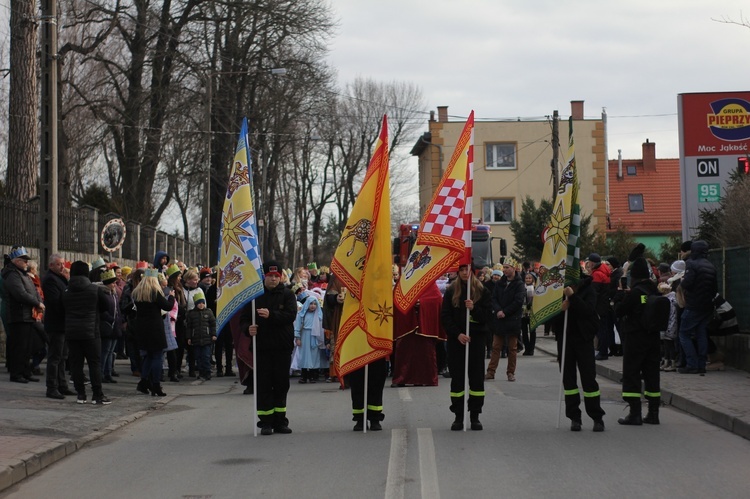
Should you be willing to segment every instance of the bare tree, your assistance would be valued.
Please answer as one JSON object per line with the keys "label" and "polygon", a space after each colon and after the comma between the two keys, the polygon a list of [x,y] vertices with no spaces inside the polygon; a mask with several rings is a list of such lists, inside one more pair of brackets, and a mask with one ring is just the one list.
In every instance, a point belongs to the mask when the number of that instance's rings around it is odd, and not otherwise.
{"label": "bare tree", "polygon": [[10,29],[11,33],[8,144],[8,163],[6,189],[6,196],[19,201],[26,201],[36,195],[39,166],[38,111],[39,102],[37,88],[38,59],[37,54],[37,21],[36,2],[32,0],[18,0],[13,2],[10,17]]}

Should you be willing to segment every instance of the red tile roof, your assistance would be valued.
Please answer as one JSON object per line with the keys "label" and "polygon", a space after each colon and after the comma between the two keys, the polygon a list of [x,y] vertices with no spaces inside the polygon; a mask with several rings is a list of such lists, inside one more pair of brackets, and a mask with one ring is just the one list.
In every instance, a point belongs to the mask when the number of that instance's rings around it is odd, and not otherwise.
{"label": "red tile roof", "polygon": [[[655,171],[644,171],[643,160],[622,160],[622,177],[618,178],[618,160],[609,160],[609,188],[610,222],[608,232],[617,230],[618,226],[625,226],[630,232],[642,234],[657,234],[680,233],[682,225],[681,214],[680,177],[679,172],[680,164],[679,159],[657,159]],[[630,212],[628,194],[642,194],[644,211],[640,212]],[[633,176],[627,174],[627,166],[635,166],[637,175]]]}

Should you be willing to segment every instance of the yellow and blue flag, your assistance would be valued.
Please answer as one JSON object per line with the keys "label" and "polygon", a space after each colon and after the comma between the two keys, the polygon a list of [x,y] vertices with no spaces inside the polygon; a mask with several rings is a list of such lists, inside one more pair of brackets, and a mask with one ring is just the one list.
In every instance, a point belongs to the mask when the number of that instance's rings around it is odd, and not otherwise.
{"label": "yellow and blue flag", "polygon": [[225,324],[229,322],[234,314],[255,298],[263,294],[262,264],[259,251],[258,236],[254,206],[250,150],[247,141],[248,132],[247,119],[244,117],[229,180],[223,209],[219,255],[219,273],[217,285],[217,332],[221,331]]}

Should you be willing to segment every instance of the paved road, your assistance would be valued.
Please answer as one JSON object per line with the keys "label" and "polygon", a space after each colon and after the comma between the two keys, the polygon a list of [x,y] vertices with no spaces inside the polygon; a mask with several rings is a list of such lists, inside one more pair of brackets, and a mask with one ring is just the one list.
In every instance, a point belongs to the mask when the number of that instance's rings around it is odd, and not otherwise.
{"label": "paved road", "polygon": [[240,386],[227,379],[215,379],[205,384],[180,386],[181,395],[173,401],[5,491],[8,497],[135,497],[298,497],[432,498],[477,497],[668,497],[746,497],[750,442],[676,410],[662,409],[662,426],[620,427],[615,420],[626,412],[617,385],[601,379],[607,426],[605,433],[591,433],[591,421],[584,418],[584,432],[570,433],[566,420],[556,430],[558,373],[549,356],[520,357],[516,384],[499,379],[486,384],[487,401],[482,419],[484,432],[451,432],[447,380],[442,379],[439,387],[386,388],[384,432],[352,433],[349,394],[330,384],[302,385],[293,383],[288,406],[293,435],[253,436],[250,419],[251,397],[241,395]]}

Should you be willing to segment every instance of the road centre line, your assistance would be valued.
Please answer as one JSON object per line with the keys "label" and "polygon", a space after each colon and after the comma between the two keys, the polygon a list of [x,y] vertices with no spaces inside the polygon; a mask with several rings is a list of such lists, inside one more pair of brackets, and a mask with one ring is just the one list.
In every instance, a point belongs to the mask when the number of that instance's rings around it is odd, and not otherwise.
{"label": "road centre line", "polygon": [[439,499],[440,497],[434,443],[431,428],[417,428],[418,440],[421,488],[421,497],[424,499]]}
{"label": "road centre line", "polygon": [[400,387],[399,389],[398,387],[398,392],[400,400],[404,402],[411,402],[412,398],[410,394],[409,388],[405,387]]}
{"label": "road centre line", "polygon": [[389,461],[386,486],[385,489],[385,499],[402,499],[404,495],[406,464],[407,442],[407,429],[393,429],[392,434]]}

